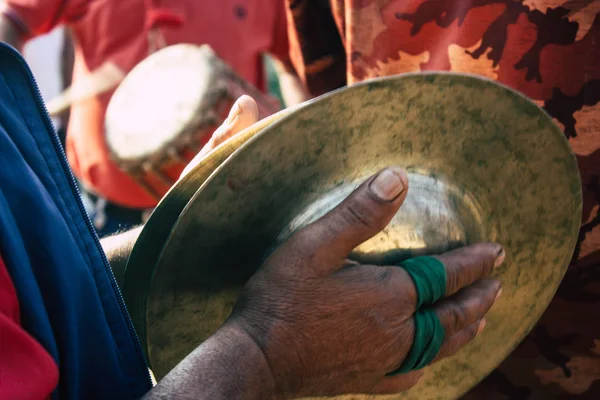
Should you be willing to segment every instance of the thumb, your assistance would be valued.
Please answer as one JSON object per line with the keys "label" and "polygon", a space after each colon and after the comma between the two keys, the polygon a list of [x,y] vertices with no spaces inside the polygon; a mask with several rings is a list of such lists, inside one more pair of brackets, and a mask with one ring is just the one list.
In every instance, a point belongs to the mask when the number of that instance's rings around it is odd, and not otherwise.
{"label": "thumb", "polygon": [[406,174],[402,169],[395,167],[389,167],[368,179],[340,204],[326,215],[300,231],[295,240],[299,240],[305,243],[295,243],[305,249],[319,260],[317,267],[324,273],[332,272],[342,266],[346,258],[352,250],[384,229],[389,223],[404,201],[408,191],[408,180]]}
{"label": "thumb", "polygon": [[201,151],[210,147],[210,151],[231,137],[257,122],[259,119],[259,114],[257,105],[254,99],[247,95],[242,95],[233,105],[227,118],[224,122],[213,134],[210,141]]}
{"label": "thumb", "polygon": [[234,104],[231,109],[227,118],[220,127],[216,129],[207,143],[185,168],[182,173],[181,177],[185,176],[191,170],[211,151],[230,138],[257,122],[259,118],[258,108],[255,100],[251,97],[243,94]]}

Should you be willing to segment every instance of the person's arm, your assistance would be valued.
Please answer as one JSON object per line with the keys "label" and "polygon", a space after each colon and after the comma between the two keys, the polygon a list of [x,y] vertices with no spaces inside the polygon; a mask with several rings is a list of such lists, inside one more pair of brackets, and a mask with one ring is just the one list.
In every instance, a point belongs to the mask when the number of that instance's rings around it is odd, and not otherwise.
{"label": "person's arm", "polygon": [[137,239],[143,227],[141,226],[125,232],[117,234],[101,239],[101,245],[106,255],[118,285],[121,286],[123,281],[126,264]]}
{"label": "person's arm", "polygon": [[282,399],[281,393],[276,393],[274,380],[264,355],[258,346],[248,335],[232,326],[220,329],[217,333],[202,344],[187,357],[152,390],[142,400],[190,399],[223,400],[243,399],[248,400]]}
{"label": "person's arm", "polygon": [[0,40],[5,42],[11,45],[21,52],[26,41],[49,32],[59,25],[67,24],[84,16],[90,1],[86,0],[0,0]]}
{"label": "person's arm", "polygon": [[10,45],[20,52],[22,52],[25,41],[24,33],[22,31],[12,19],[8,17],[5,13],[0,12],[0,41],[4,42]]}

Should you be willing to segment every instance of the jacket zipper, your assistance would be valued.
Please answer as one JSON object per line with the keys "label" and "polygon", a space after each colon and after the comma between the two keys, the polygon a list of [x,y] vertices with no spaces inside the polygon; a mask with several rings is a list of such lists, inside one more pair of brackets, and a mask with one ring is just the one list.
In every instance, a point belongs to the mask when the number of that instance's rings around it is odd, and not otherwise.
{"label": "jacket zipper", "polygon": [[[111,284],[114,292],[117,297],[120,308],[126,320],[129,332],[134,339],[138,360],[141,367],[146,371],[148,382],[152,387],[152,381],[139,338],[134,328],[133,324],[126,307],[123,297],[117,284],[111,267],[102,248],[101,244],[94,227],[83,205],[81,198],[81,194],[69,165],[63,148],[56,133],[34,76],[18,52],[15,57],[24,68],[28,75],[30,87],[35,94],[37,105],[42,111],[44,123],[47,129],[54,134],[51,135],[53,145],[58,155],[64,172],[67,177],[72,191],[76,198],[76,202],[82,215],[83,215],[89,230],[100,252],[105,268],[108,272]],[[10,51],[16,52],[16,50],[10,48]]]}

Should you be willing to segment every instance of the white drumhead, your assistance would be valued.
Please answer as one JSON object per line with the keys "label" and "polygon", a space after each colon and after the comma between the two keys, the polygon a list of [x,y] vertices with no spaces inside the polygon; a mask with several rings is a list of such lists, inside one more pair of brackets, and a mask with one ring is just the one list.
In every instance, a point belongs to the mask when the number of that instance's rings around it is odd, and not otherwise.
{"label": "white drumhead", "polygon": [[121,83],[113,95],[107,109],[105,120],[106,140],[110,149],[119,160],[128,161],[138,160],[164,150],[169,143],[176,139],[179,134],[199,118],[199,113],[204,96],[215,82],[216,76],[215,65],[209,61],[215,58],[213,50],[207,45],[199,46],[188,44],[179,44],[164,48],[149,56],[134,68]]}

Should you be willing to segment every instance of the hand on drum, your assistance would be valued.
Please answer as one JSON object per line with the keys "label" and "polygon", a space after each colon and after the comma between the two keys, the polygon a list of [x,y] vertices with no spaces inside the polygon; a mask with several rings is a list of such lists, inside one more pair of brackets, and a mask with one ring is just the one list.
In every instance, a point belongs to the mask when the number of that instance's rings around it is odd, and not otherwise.
{"label": "hand on drum", "polygon": [[[453,354],[473,339],[485,326],[485,315],[500,293],[500,282],[488,277],[492,270],[504,261],[504,251],[499,244],[481,243],[425,259],[438,264],[445,277],[437,301],[429,301],[431,307],[419,308],[419,304],[428,303],[424,298],[435,282],[417,282],[420,278],[426,281],[434,276],[410,275],[407,267],[362,265],[346,260],[349,253],[356,247],[382,230],[402,205],[408,190],[407,175],[399,168],[387,168],[364,183],[333,211],[295,234],[272,254],[247,285],[235,310],[223,329],[249,336],[264,355],[273,379],[275,390],[284,397],[349,393],[397,393],[415,385],[422,375],[421,366]],[[428,344],[434,339],[416,324],[421,309],[435,316],[443,329],[433,353],[423,358],[423,348],[410,350],[418,336]],[[415,357],[422,362],[407,366]]]}
{"label": "hand on drum", "polygon": [[227,118],[223,123],[213,134],[207,143],[187,166],[182,172],[181,177],[185,175],[192,169],[211,151],[228,139],[259,121],[259,115],[258,108],[255,101],[249,96],[243,95],[233,105]]}

